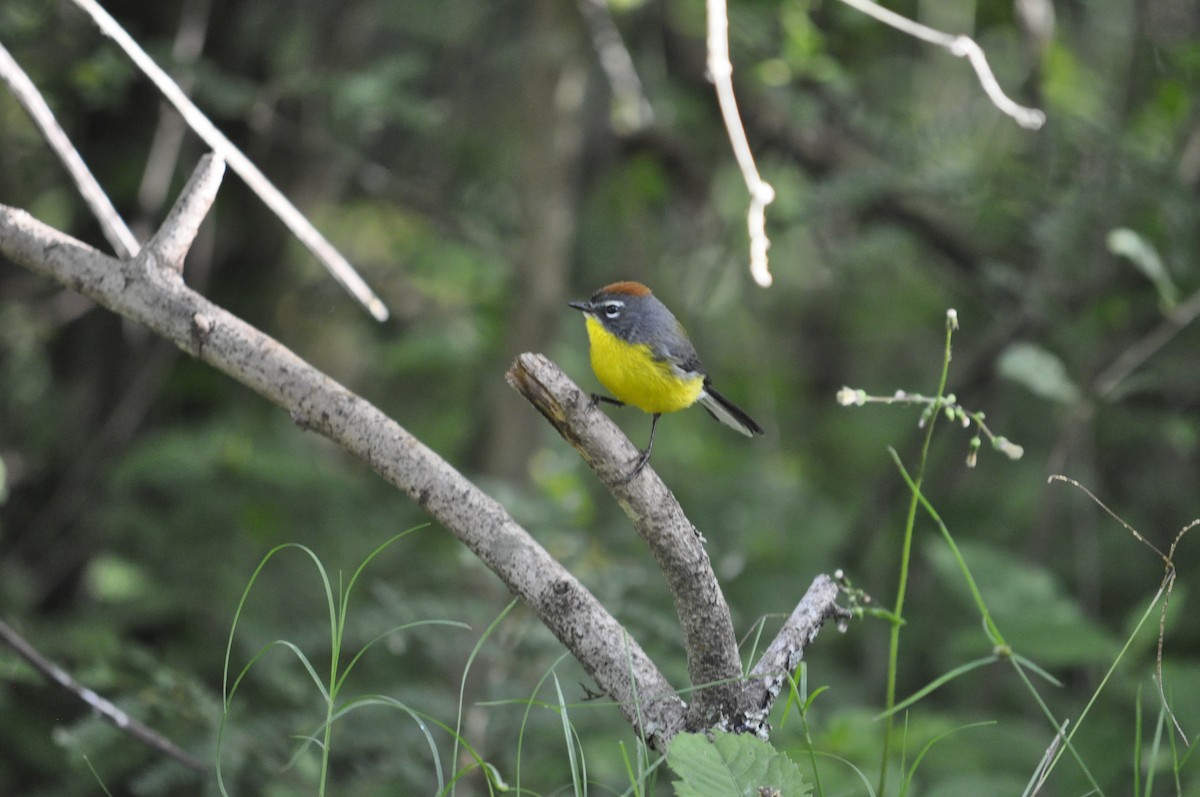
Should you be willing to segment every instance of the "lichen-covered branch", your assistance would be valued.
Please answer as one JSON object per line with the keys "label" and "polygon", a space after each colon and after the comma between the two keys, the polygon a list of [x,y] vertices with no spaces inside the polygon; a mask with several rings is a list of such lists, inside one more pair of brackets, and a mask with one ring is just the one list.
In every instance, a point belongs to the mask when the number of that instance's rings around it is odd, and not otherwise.
{"label": "lichen-covered branch", "polygon": [[283,408],[300,427],[320,433],[365,461],[386,480],[408,494],[499,576],[512,592],[523,599],[653,745],[659,747],[683,726],[685,705],[649,658],[590,592],[523,529],[498,502],[483,493],[452,466],[365,399],[359,397],[268,336],[189,289],[172,265],[181,256],[180,235],[195,230],[207,209],[207,201],[197,201],[197,194],[212,195],[212,175],[219,163],[205,161],[161,229],[146,248],[162,247],[132,260],[116,260],[33,219],[28,213],[0,205],[0,252],[13,261],[85,295],[105,307],[152,330]]}
{"label": "lichen-covered branch", "polygon": [[836,603],[838,587],[829,577],[819,576],[751,674],[752,680],[744,683],[731,616],[698,530],[691,524],[672,493],[649,467],[645,477],[626,482],[620,478],[637,451],[611,420],[559,368],[542,355],[521,354],[510,370],[507,378],[578,452],[612,493],[651,550],[670,587],[683,632],[691,681],[696,691],[688,716],[688,728],[694,730],[722,727],[729,730],[756,732],[765,738],[768,728],[765,718],[786,679],[824,622],[840,613]]}

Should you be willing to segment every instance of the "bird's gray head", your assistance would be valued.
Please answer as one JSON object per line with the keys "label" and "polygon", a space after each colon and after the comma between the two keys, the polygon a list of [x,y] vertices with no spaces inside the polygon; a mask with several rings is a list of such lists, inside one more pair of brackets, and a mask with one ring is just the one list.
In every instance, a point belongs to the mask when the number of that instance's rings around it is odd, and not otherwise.
{"label": "bird's gray head", "polygon": [[627,281],[610,284],[600,289],[586,302],[572,301],[569,305],[595,318],[609,331],[627,342],[652,344],[663,343],[683,335],[682,329],[675,317],[651,292],[645,285],[637,282]]}

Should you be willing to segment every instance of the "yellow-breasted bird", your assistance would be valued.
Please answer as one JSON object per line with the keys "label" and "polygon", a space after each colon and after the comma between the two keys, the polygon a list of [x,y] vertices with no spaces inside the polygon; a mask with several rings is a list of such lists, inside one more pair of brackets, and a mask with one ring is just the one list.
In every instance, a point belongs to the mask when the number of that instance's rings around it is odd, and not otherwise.
{"label": "yellow-breasted bird", "polygon": [[698,402],[717,420],[749,437],[763,434],[763,430],[749,415],[716,391],[683,327],[665,305],[643,283],[624,281],[604,286],[587,301],[571,301],[568,305],[584,313],[589,341],[591,366],[598,380],[615,398],[592,394],[593,402],[606,401],[621,406],[629,404],[652,415],[650,438],[647,447],[640,452],[632,472],[623,478],[622,482],[632,479],[644,468],[650,458],[657,423],[662,414],[681,410]]}

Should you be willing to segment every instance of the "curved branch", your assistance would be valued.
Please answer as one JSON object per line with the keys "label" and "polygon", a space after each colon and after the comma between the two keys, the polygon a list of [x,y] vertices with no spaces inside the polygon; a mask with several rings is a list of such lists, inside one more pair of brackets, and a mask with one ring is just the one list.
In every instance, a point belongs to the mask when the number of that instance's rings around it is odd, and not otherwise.
{"label": "curved branch", "polygon": [[[683,726],[685,705],[642,649],[579,581],[556,561],[495,501],[383,412],[322,373],[275,340],[186,287],[179,272],[156,264],[169,264],[178,253],[178,230],[196,227],[208,204],[186,193],[147,248],[169,242],[165,250],[127,261],[117,260],[39,222],[26,212],[0,205],[0,251],[11,260],[79,292],[123,316],[140,323],[289,412],[298,426],[320,433],[366,462],[383,478],[409,495],[503,580],[573,654],[602,689],[617,702],[624,717],[658,750]],[[211,180],[197,178],[188,183],[189,193],[211,189]],[[205,174],[216,165],[201,165]]]}
{"label": "curved branch", "polygon": [[846,4],[875,19],[907,34],[944,49],[953,56],[968,59],[976,73],[984,92],[998,109],[1012,118],[1023,128],[1037,130],[1045,124],[1046,116],[1042,110],[1022,106],[1013,101],[1004,93],[988,63],[983,49],[970,37],[945,33],[909,19],[870,0],[841,0]]}
{"label": "curved branch", "polygon": [[522,598],[620,708],[624,717],[655,749],[662,750],[679,730],[719,728],[767,735],[766,716],[789,673],[826,620],[844,615],[836,605],[837,587],[828,577],[819,577],[746,682],[743,678],[730,614],[699,534],[661,480],[649,469],[627,484],[619,480],[637,451],[619,430],[558,368],[541,355],[521,355],[507,377],[584,457],[610,489],[652,551],[670,586],[687,645],[689,673],[697,696],[689,710],[647,655],[581,583],[547,553],[501,506],[394,421],[266,335],[186,287],[177,266],[213,198],[223,165],[219,159],[205,158],[162,227],[137,259],[118,261],[33,219],[28,213],[0,205],[0,253],[79,292],[123,316],[140,323],[288,411],[298,426],[320,433],[368,463],[381,476],[413,498]]}
{"label": "curved branch", "polygon": [[741,718],[744,727],[764,736],[767,729],[766,718],[775,700],[781,692],[787,680],[799,664],[807,647],[815,638],[826,621],[834,619],[839,630],[844,630],[845,624],[852,614],[835,603],[840,591],[839,585],[830,576],[820,575],[815,580],[751,672],[743,694],[744,714]]}
{"label": "curved branch", "polygon": [[715,87],[719,106],[735,157],[750,196],[750,204],[747,215],[747,225],[750,242],[750,272],[757,284],[762,287],[769,287],[774,281],[769,269],[768,252],[771,243],[765,228],[765,208],[775,200],[775,189],[761,177],[748,141],[737,103],[732,77],[733,70],[729,55],[728,17],[726,0],[707,0],[706,7],[707,28],[707,64],[708,74]]}
{"label": "curved branch", "polygon": [[675,497],[649,466],[628,483],[621,480],[637,450],[611,419],[553,363],[542,354],[521,354],[507,373],[508,382],[521,392],[580,454],[610,490],[652,552],[670,588],[684,638],[690,680],[696,692],[686,725],[692,730],[711,728],[714,723],[737,713],[740,690],[741,666],[731,614],[712,568],[699,531],[688,520]]}
{"label": "curved branch", "polygon": [[639,476],[626,484],[619,478],[638,451],[623,433],[559,368],[542,355],[521,354],[508,373],[508,381],[542,413],[606,484],[651,550],[670,587],[683,632],[690,678],[697,695],[686,720],[690,730],[720,727],[741,732],[750,731],[765,736],[768,729],[765,718],[787,676],[799,662],[805,648],[827,619],[843,615],[836,603],[838,585],[826,576],[819,576],[751,674],[752,681],[744,683],[731,616],[698,530],[691,524],[672,493],[649,467]]}

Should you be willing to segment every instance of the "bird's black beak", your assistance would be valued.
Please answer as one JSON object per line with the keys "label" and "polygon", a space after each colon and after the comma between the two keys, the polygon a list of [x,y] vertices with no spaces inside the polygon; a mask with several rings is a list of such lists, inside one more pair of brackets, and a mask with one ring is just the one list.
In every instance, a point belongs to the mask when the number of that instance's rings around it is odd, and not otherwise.
{"label": "bird's black beak", "polygon": [[571,307],[585,313],[591,313],[593,310],[593,306],[591,302],[585,301],[570,301],[566,304]]}

